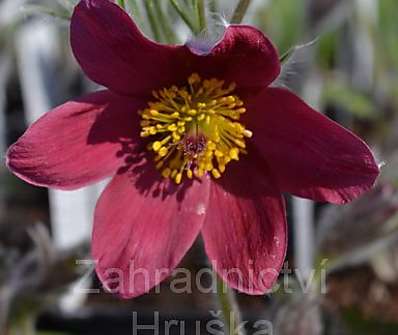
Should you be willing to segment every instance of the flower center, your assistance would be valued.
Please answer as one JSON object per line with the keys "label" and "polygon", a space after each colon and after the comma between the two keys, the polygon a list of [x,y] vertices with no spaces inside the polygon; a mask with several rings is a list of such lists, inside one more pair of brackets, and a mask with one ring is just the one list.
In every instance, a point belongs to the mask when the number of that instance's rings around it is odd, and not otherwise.
{"label": "flower center", "polygon": [[252,132],[246,129],[239,121],[241,115],[246,112],[243,101],[237,96],[232,94],[237,86],[233,83],[226,87],[224,81],[216,79],[203,80],[198,74],[194,73],[189,77],[187,86],[178,88],[173,86],[152,93],[156,101],[148,102],[148,107],[140,113],[142,119],[141,124],[142,130],[140,136],[151,140],[147,148],[155,153],[154,160],[163,177],[173,179],[177,184],[181,183],[185,174],[191,180],[194,176],[200,178],[209,172],[215,178],[220,178],[225,169],[227,164],[233,160],[239,160],[240,153],[246,154],[245,138],[252,137]]}

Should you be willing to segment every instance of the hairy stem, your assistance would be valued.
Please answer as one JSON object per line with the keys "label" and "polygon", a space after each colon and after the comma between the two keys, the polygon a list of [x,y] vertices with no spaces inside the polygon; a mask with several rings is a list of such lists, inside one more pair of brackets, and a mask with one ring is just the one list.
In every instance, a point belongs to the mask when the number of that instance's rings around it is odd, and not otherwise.
{"label": "hairy stem", "polygon": [[196,9],[198,20],[200,33],[201,32],[205,30],[207,26],[205,8],[205,0],[198,0],[196,4]]}
{"label": "hairy stem", "polygon": [[156,16],[155,11],[153,0],[145,0],[144,3],[145,8],[149,23],[151,30],[152,30],[153,36],[156,41],[161,41],[161,37],[160,28],[158,25],[158,21]]}
{"label": "hairy stem", "polygon": [[233,14],[231,21],[231,23],[236,24],[237,24],[241,23],[246,13],[251,2],[251,0],[240,0]]}
{"label": "hairy stem", "polygon": [[195,35],[199,33],[199,30],[197,26],[196,28],[195,22],[192,21],[189,13],[186,12],[181,6],[177,0],[170,0],[170,2],[173,7],[181,18],[190,29]]}
{"label": "hairy stem", "polygon": [[168,19],[168,18],[163,11],[163,9],[159,0],[154,1],[154,7],[156,15],[159,21],[162,28],[163,36],[165,37],[165,41],[168,43],[175,43],[176,41],[176,36]]}
{"label": "hairy stem", "polygon": [[217,275],[215,274],[217,278],[217,296],[218,300],[224,319],[225,335],[245,335],[244,329],[240,329],[239,326],[241,323],[241,318],[239,308],[236,299],[234,291],[228,287],[226,283]]}

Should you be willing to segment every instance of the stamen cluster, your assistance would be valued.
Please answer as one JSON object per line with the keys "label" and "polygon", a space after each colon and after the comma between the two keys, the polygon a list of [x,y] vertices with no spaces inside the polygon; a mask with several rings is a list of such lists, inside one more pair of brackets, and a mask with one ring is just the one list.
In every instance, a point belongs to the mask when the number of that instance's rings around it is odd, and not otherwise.
{"label": "stamen cluster", "polygon": [[156,101],[148,103],[148,108],[140,112],[142,119],[140,137],[152,139],[147,148],[154,152],[156,166],[165,178],[172,178],[177,184],[181,184],[184,174],[191,179],[195,176],[199,178],[210,172],[214,178],[220,178],[225,169],[227,164],[233,160],[239,160],[239,153],[247,153],[245,139],[251,137],[252,133],[238,122],[242,114],[246,112],[243,101],[237,96],[232,93],[237,86],[233,83],[224,88],[225,82],[214,78],[203,80],[198,74],[194,73],[187,79],[188,85],[183,87],[172,86],[152,93]]}

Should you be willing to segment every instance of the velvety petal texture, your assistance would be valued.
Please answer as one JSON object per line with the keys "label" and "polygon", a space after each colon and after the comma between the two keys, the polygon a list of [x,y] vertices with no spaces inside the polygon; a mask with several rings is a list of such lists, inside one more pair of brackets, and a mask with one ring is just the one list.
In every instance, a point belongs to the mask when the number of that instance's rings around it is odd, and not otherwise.
{"label": "velvety petal texture", "polygon": [[364,142],[351,132],[314,110],[303,101],[288,90],[277,88],[268,88],[248,106],[249,111],[247,122],[248,126],[254,133],[253,140],[260,155],[269,165],[277,180],[278,185],[282,191],[319,201],[324,201],[339,204],[345,203],[352,200],[373,186],[379,173],[379,168],[369,148]]}
{"label": "velvety petal texture", "polygon": [[259,30],[252,26],[240,25],[231,25],[226,28],[224,36],[221,40],[209,53],[196,59],[198,71],[204,76],[221,78],[228,82],[236,82],[238,90],[248,92],[252,90],[256,91],[264,88],[277,78],[280,72],[280,65],[278,53],[271,41]]}
{"label": "velvety petal texture", "polygon": [[260,172],[253,162],[246,160],[235,164],[230,167],[219,183],[212,183],[209,204],[204,225],[202,232],[208,257],[218,273],[231,287],[248,294],[264,294],[270,289],[277,278],[285,257],[287,245],[287,234],[284,201],[279,191],[273,184],[272,177],[264,171]]}
{"label": "velvety petal texture", "polygon": [[123,163],[118,152],[123,148],[122,141],[127,140],[133,147],[139,140],[139,117],[137,111],[142,106],[140,102],[122,97],[105,90],[90,94],[77,100],[68,102],[43,115],[39,120],[35,122],[15,144],[10,147],[7,153],[7,166],[20,178],[35,185],[68,190],[79,188],[102,179],[115,173]]}
{"label": "velvety petal texture", "polygon": [[97,263],[96,271],[100,279],[110,291],[126,298],[138,296],[146,292],[170,275],[192,244],[200,231],[205,215],[209,192],[209,182],[206,177],[200,182],[194,182],[190,185],[179,187],[163,179],[159,180],[159,173],[151,166],[135,167],[133,174],[127,173],[115,176],[103,193],[98,202],[95,213],[94,229],[92,243],[92,254]]}
{"label": "velvety petal texture", "polygon": [[259,90],[265,87],[275,79],[281,70],[277,51],[270,40],[260,31],[254,27],[242,25],[232,25],[226,28],[223,38],[205,55],[184,45],[173,46],[156,43],[146,38],[131,19],[119,6],[107,0],[83,0],[76,6],[71,22],[71,45],[75,56],[85,73],[94,81],[120,94],[139,96],[148,96],[154,90],[175,85],[184,85],[188,76],[195,72],[199,72],[203,76],[221,78],[229,82],[235,82],[241,91]]}
{"label": "velvety petal texture", "polygon": [[[244,25],[228,25],[221,40],[205,49],[197,49],[194,44],[169,46],[151,41],[143,35],[127,13],[111,0],[82,0],[76,5],[71,21],[70,39],[73,53],[87,76],[107,89],[61,105],[35,122],[7,152],[7,166],[20,178],[35,185],[67,190],[79,188],[109,176],[113,176],[96,205],[92,243],[92,255],[96,262],[97,274],[106,288],[124,298],[132,298],[145,293],[169,276],[202,231],[206,252],[215,270],[233,288],[249,294],[263,294],[269,291],[277,278],[285,257],[287,246],[287,231],[284,200],[280,192],[286,192],[320,201],[344,203],[354,199],[372,186],[379,173],[379,168],[368,146],[352,133],[314,110],[288,90],[268,87],[280,73],[279,55],[271,41],[258,29]],[[208,102],[224,95],[204,82],[204,91],[195,91],[197,82],[191,85],[193,100],[207,93],[203,106],[212,108],[205,124],[218,120],[202,135],[199,129],[194,133],[193,126],[202,127],[199,121],[152,110],[158,107],[149,103],[148,115],[139,113],[153,98],[152,91],[175,86],[186,86],[188,77],[195,72],[203,79],[215,78],[227,85],[233,82],[237,85],[235,93],[244,101],[247,111],[240,120],[253,134],[227,122],[222,117],[240,113],[241,102],[230,98]],[[241,146],[242,132],[247,138],[247,155],[242,153],[238,162],[231,162],[219,180],[206,176],[198,180],[184,179],[181,186],[162,177],[155,167],[163,168],[169,164],[171,168],[162,172],[174,176],[181,163],[181,169],[199,167],[197,156],[213,154],[205,136],[214,131],[225,143],[231,141]],[[172,128],[178,153],[165,146],[172,142],[172,136],[161,139],[163,133]],[[151,150],[160,153],[155,163],[147,145],[154,139]],[[228,148],[219,155],[234,156],[235,149]],[[143,126],[143,136],[155,134],[154,138],[140,138],[141,122]],[[206,116],[186,109],[195,117]],[[191,99],[180,93],[186,104]],[[215,120],[211,112],[220,113]],[[217,170],[206,169],[216,176]]]}
{"label": "velvety petal texture", "polygon": [[186,79],[188,75],[183,69],[190,63],[190,52],[185,46],[168,46],[155,43],[144,37],[127,13],[114,3],[107,0],[82,0],[75,8],[71,21],[71,29],[70,36],[73,53],[87,76],[96,82],[116,92],[127,95],[148,96],[155,89],[179,83],[179,77]]}

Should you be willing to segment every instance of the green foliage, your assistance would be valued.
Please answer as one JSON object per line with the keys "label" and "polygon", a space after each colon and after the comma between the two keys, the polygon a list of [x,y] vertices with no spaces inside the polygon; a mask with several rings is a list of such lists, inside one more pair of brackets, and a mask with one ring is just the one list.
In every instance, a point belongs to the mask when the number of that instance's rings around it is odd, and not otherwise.
{"label": "green foliage", "polygon": [[378,21],[379,29],[375,33],[376,40],[380,47],[379,52],[384,61],[394,66],[396,71],[398,67],[398,26],[397,22],[398,4],[397,0],[380,0],[379,3],[379,23]]}
{"label": "green foliage", "polygon": [[354,89],[354,88],[340,81],[334,80],[326,82],[323,94],[323,100],[324,104],[333,104],[338,106],[342,108],[347,112],[352,114],[360,119],[374,119],[377,117],[376,108],[374,104],[370,98],[363,93]]}
{"label": "green foliage", "polygon": [[366,318],[356,309],[346,309],[343,314],[344,320],[349,329],[349,335],[355,335],[359,334],[364,335],[387,335],[398,334],[398,324],[386,323],[381,322],[378,320]]}
{"label": "green foliage", "polygon": [[181,18],[194,34],[196,35],[200,33],[200,28],[198,24],[198,19],[194,14],[194,8],[191,2],[191,4],[187,3],[183,5],[180,1],[176,0],[170,0],[170,3]]}
{"label": "green foliage", "polygon": [[285,52],[293,46],[297,44],[303,35],[303,10],[302,1],[280,0],[274,0],[267,6],[259,10],[255,19],[256,23],[272,38],[281,51]]}
{"label": "green foliage", "polygon": [[232,16],[231,23],[236,24],[237,24],[241,23],[246,13],[251,2],[251,0],[240,0],[238,3],[236,8]]}
{"label": "green foliage", "polygon": [[335,66],[337,50],[339,44],[339,40],[337,32],[330,32],[320,37],[319,41],[318,56],[319,64],[322,69],[329,70]]}
{"label": "green foliage", "polygon": [[125,0],[117,0],[117,4],[124,9],[126,8],[126,4]]}

